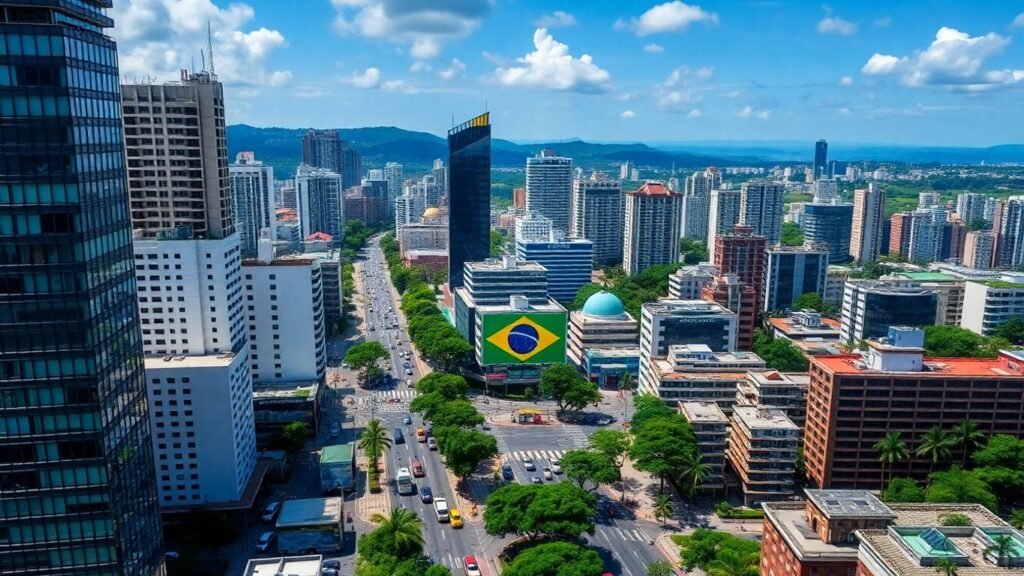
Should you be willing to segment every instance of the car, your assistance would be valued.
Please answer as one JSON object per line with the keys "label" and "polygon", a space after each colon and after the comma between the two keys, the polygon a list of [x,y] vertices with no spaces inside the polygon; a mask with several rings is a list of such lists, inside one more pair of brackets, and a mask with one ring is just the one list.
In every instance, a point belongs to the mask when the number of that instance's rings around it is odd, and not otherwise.
{"label": "car", "polygon": [[530,481],[534,484],[539,484],[543,483],[541,477],[537,475],[533,475]]}
{"label": "car", "polygon": [[332,569],[323,569],[320,574],[322,576],[340,576],[340,570]]}
{"label": "car", "polygon": [[400,428],[394,428],[394,444],[405,444],[404,434]]}
{"label": "car", "polygon": [[560,464],[560,460],[551,460],[551,469],[553,473],[562,475],[563,471]]}
{"label": "car", "polygon": [[434,437],[428,437],[427,440],[427,445],[429,450],[438,450],[437,443]]}
{"label": "car", "polygon": [[505,480],[514,480],[514,474],[511,466],[507,464],[502,466],[502,475]]}
{"label": "car", "polygon": [[347,369],[349,368],[349,364],[344,362],[341,364],[341,368],[343,369]]}
{"label": "car", "polygon": [[419,491],[421,502],[426,503],[431,503],[433,500],[432,491],[429,486],[422,486]]}
{"label": "car", "polygon": [[167,551],[164,556],[166,561],[171,562],[175,561],[180,559],[180,554],[175,551]]}
{"label": "car", "polygon": [[276,537],[276,532],[270,531],[262,534],[259,539],[256,546],[256,552],[267,552],[270,548],[274,541]]}
{"label": "car", "polygon": [[477,561],[474,556],[467,556],[463,558],[464,571],[466,576],[482,576],[482,574]]}
{"label": "car", "polygon": [[406,415],[403,420],[403,424],[406,425],[411,425],[412,423],[412,419],[410,416]]}
{"label": "car", "polygon": [[532,458],[527,457],[522,460],[525,470],[530,471],[536,471],[536,466]]}
{"label": "car", "polygon": [[340,428],[339,423],[335,422],[330,425],[329,432],[330,437],[337,437],[340,432]]}
{"label": "car", "polygon": [[547,467],[543,468],[543,473],[544,479],[549,480],[553,480],[553,474],[551,468]]}
{"label": "car", "polygon": [[463,525],[463,521],[461,516],[461,512],[457,509],[452,508],[449,512],[449,522],[453,528],[461,528]]}
{"label": "car", "polygon": [[337,570],[341,570],[341,564],[340,560],[325,560],[322,564],[322,569]]}
{"label": "car", "polygon": [[610,424],[614,421],[614,418],[607,416],[602,416],[596,419],[596,424],[600,426],[606,426]]}
{"label": "car", "polygon": [[412,387],[414,386],[412,380],[409,378],[406,379],[406,384],[408,387]]}
{"label": "car", "polygon": [[269,523],[274,521],[280,512],[281,502],[277,501],[268,504],[264,509],[261,518],[263,522]]}
{"label": "car", "polygon": [[411,368],[407,368],[404,373],[408,376],[412,376],[413,374],[413,372]]}

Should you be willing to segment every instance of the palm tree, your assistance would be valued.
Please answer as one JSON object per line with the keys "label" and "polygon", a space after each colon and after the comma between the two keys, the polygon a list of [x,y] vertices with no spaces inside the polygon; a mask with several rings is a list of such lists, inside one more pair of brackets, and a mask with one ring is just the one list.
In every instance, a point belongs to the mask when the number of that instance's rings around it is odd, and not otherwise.
{"label": "palm tree", "polygon": [[423,523],[414,512],[399,506],[392,509],[389,517],[377,512],[371,517],[371,521],[378,525],[389,534],[395,546],[396,555],[402,551],[421,551],[424,544]]}
{"label": "palm tree", "polygon": [[1008,533],[993,537],[993,544],[985,548],[985,554],[991,554],[997,558],[996,566],[1002,566],[1009,555],[1014,549],[1014,540]]}
{"label": "palm tree", "polygon": [[916,455],[930,458],[931,462],[930,469],[930,473],[934,468],[935,464],[941,461],[948,461],[951,456],[951,451],[952,441],[948,433],[941,428],[941,426],[936,425],[929,429],[921,438],[921,442],[916,451]]}
{"label": "palm tree", "polygon": [[663,527],[665,527],[667,519],[672,515],[672,505],[668,496],[664,494],[659,494],[656,499],[654,509],[654,515],[656,519],[660,519],[663,523]]}
{"label": "palm tree", "polygon": [[1011,518],[1010,522],[1013,527],[1019,529],[1024,528],[1024,509],[1013,509],[1011,513]]}
{"label": "palm tree", "polygon": [[889,432],[885,437],[874,445],[875,450],[878,452],[879,460],[882,464],[882,484],[884,490],[885,484],[885,471],[886,465],[888,465],[890,479],[892,475],[892,468],[894,463],[906,460],[908,456],[908,451],[905,443],[901,438],[901,432]]}
{"label": "palm tree", "polygon": [[679,478],[682,484],[686,489],[691,500],[705,479],[711,471],[710,465],[702,461],[702,455],[694,453],[690,453],[685,458],[682,464]]}
{"label": "palm tree", "polygon": [[732,550],[723,550],[717,555],[716,559],[708,564],[706,572],[709,576],[758,576],[758,554],[750,554],[744,555]]}
{"label": "palm tree", "polygon": [[379,458],[391,447],[392,443],[379,420],[373,419],[368,422],[359,440],[358,447],[364,451],[367,457],[372,463],[374,470],[377,470]]}
{"label": "palm tree", "polygon": [[954,563],[947,559],[937,559],[934,565],[936,571],[944,576],[958,576],[958,566]]}
{"label": "palm tree", "polygon": [[986,442],[986,436],[972,420],[965,419],[953,428],[950,432],[951,441],[953,445],[962,449],[962,463],[966,467],[968,458],[974,451],[983,446]]}

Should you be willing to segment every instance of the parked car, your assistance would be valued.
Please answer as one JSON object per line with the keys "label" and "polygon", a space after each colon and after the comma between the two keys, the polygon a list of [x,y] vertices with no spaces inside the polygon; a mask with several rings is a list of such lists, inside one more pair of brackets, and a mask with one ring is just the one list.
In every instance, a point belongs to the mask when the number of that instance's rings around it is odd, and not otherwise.
{"label": "parked car", "polygon": [[267,552],[270,548],[274,541],[276,537],[276,533],[272,531],[266,532],[261,535],[256,546],[256,552]]}
{"label": "parked car", "polygon": [[268,504],[264,509],[261,517],[262,521],[268,523],[273,522],[276,518],[280,511],[281,506],[281,502],[276,501]]}
{"label": "parked car", "polygon": [[507,464],[502,466],[502,475],[505,480],[514,480],[514,474],[511,466]]}
{"label": "parked car", "polygon": [[556,474],[561,474],[564,472],[563,471],[560,465],[560,460],[551,460],[551,470]]}
{"label": "parked car", "polygon": [[422,503],[431,503],[433,499],[432,492],[429,486],[422,486],[419,490],[420,498]]}
{"label": "parked car", "polygon": [[534,462],[532,458],[527,457],[522,460],[525,470],[530,471],[535,471],[536,467]]}

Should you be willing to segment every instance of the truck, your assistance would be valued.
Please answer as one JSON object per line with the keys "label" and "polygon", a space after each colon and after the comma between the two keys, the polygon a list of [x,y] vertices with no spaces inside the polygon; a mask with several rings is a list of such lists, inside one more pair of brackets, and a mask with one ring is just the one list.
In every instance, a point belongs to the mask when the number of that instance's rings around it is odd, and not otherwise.
{"label": "truck", "polygon": [[276,525],[278,553],[283,556],[305,554],[321,554],[339,552],[342,548],[342,527],[343,499],[338,497],[284,500]]}
{"label": "truck", "polygon": [[434,498],[434,509],[438,522],[449,522],[449,510],[446,498]]}
{"label": "truck", "polygon": [[353,490],[355,486],[355,448],[352,442],[343,444],[324,446],[320,456],[320,470],[321,490],[324,495],[339,495]]}

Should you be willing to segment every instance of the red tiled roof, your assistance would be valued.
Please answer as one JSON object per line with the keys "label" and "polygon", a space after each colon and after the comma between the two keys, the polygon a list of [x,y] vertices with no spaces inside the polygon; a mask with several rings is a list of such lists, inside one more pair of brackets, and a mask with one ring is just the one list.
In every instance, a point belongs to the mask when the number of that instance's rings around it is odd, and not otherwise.
{"label": "red tiled roof", "polygon": [[326,241],[328,242],[333,241],[333,236],[329,234],[322,232],[316,232],[311,234],[306,237],[306,241]]}
{"label": "red tiled roof", "polygon": [[668,189],[665,185],[659,182],[646,182],[641,187],[634,191],[628,194],[635,195],[658,196],[671,196],[676,194]]}

